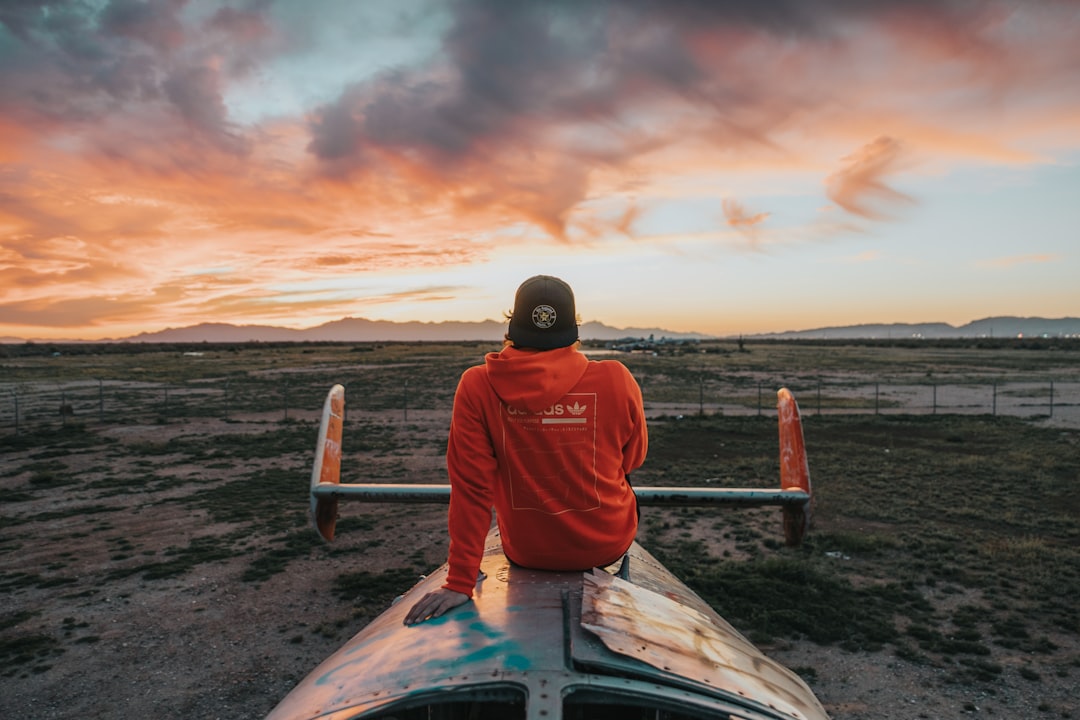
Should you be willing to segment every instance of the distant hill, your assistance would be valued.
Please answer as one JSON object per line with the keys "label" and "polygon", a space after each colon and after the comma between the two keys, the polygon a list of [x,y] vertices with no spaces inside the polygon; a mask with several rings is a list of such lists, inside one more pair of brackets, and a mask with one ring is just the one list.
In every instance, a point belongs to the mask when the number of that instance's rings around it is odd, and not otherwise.
{"label": "distant hill", "polygon": [[[141,334],[125,338],[89,342],[181,343],[289,342],[321,341],[338,342],[470,342],[500,342],[507,326],[504,321],[487,320],[482,322],[393,322],[350,317],[305,329],[294,329],[265,325],[238,325],[222,323],[208,323]],[[1080,318],[1070,317],[1055,319],[1007,316],[982,319],[960,326],[943,323],[921,323],[865,324],[748,335],[744,339],[903,339],[908,338],[947,339],[951,338],[1080,337]],[[581,324],[580,335],[583,340],[611,341],[653,337],[657,340],[706,340],[718,337],[694,332],[677,332],[660,328],[618,328],[593,321]],[[51,342],[86,342],[77,340],[63,341],[28,340],[24,338],[0,337],[0,343]]]}
{"label": "distant hill", "polygon": [[981,319],[961,326],[955,326],[945,323],[921,323],[867,324],[833,327],[755,335],[750,337],[784,339],[886,339],[919,338],[932,339],[969,338],[1062,337],[1080,337],[1080,318],[1070,317],[1055,319],[1004,316]]}
{"label": "distant hill", "polygon": [[[209,342],[278,342],[287,341],[378,342],[411,342],[415,341],[446,342],[474,341],[501,342],[506,330],[506,323],[489,320],[481,322],[400,322],[369,320],[362,318],[347,318],[306,329],[292,329],[259,325],[238,325],[211,323],[181,328],[173,328],[151,333],[143,333],[123,340],[127,342],[168,343]],[[586,322],[581,325],[579,333],[583,340],[614,340],[630,337],[665,337],[671,339],[705,339],[709,336],[698,333],[680,333],[658,328],[614,328],[598,322]]]}

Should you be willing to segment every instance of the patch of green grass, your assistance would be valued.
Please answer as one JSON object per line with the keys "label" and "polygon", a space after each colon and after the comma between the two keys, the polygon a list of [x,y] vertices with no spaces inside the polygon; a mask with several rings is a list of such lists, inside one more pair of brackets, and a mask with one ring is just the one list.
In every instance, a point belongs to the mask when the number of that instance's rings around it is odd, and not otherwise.
{"label": "patch of green grass", "polygon": [[89,491],[111,491],[106,493],[99,493],[98,497],[110,497],[125,494],[143,494],[147,492],[152,478],[138,477],[123,473],[109,473],[105,477],[83,483],[82,488]]}
{"label": "patch of green grass", "polygon": [[910,589],[894,585],[856,587],[824,565],[804,556],[775,556],[745,561],[724,561],[703,565],[701,559],[705,552],[698,542],[662,548],[656,555],[673,572],[684,579],[712,606],[731,621],[747,629],[757,642],[766,642],[778,637],[804,637],[822,644],[838,644],[851,649],[877,649],[899,637],[892,618],[899,608],[912,608],[921,613],[926,612],[925,601]]}
{"label": "patch of green grass", "polygon": [[916,640],[920,648],[927,652],[943,655],[956,655],[960,654],[978,656],[987,656],[992,653],[987,646],[979,642],[977,633],[973,638],[971,633],[955,632],[948,633],[929,625],[912,623],[907,630],[907,634]]}
{"label": "patch of green grass", "polygon": [[250,472],[234,480],[212,484],[188,496],[175,501],[205,510],[215,522],[234,524],[253,524],[271,533],[280,532],[304,524],[309,501],[308,488],[300,471],[275,467]]}
{"label": "patch of green grass", "polygon": [[50,470],[34,472],[27,482],[33,487],[43,489],[47,489],[72,485],[76,483],[75,479],[69,475],[59,472]]}
{"label": "patch of green grass", "polygon": [[955,683],[965,685],[980,683],[987,684],[996,682],[999,678],[1003,671],[1003,667],[998,663],[982,658],[962,657],[956,662],[958,666],[954,667],[949,679]]}
{"label": "patch of green grass", "polygon": [[241,581],[258,583],[284,571],[292,560],[309,556],[314,549],[322,545],[322,540],[313,532],[304,530],[304,532],[293,532],[273,541],[274,547],[262,553],[252,561],[241,577]]}
{"label": "patch of green grass", "polygon": [[0,434],[0,452],[34,451],[30,458],[40,460],[66,456],[75,450],[97,448],[105,445],[117,444],[115,439],[104,437],[80,424],[72,424],[58,428],[32,427],[17,434],[11,433]]}
{"label": "patch of green grass", "polygon": [[124,508],[112,507],[105,505],[96,504],[92,505],[73,506],[64,510],[49,511],[21,517],[5,518],[5,524],[9,527],[32,523],[47,523],[57,520],[92,515],[122,512]]}
{"label": "patch of green grass", "polygon": [[1038,682],[1042,679],[1039,673],[1026,666],[1023,666],[1019,668],[1018,672],[1022,678],[1034,682]]}
{"label": "patch of green grass", "polygon": [[15,503],[32,501],[38,497],[34,494],[24,491],[4,488],[0,488],[0,504],[6,505]]}
{"label": "patch of green grass", "polygon": [[0,673],[5,677],[26,676],[31,673],[37,674],[49,669],[48,661],[63,654],[64,649],[56,639],[48,635],[36,633],[0,635],[0,667],[4,668]]}
{"label": "patch of green grass", "polygon": [[280,456],[292,452],[308,455],[313,454],[318,427],[312,423],[291,422],[260,433],[241,433],[176,437],[154,448],[160,454],[182,453],[189,461],[206,462],[240,461],[248,461]]}
{"label": "patch of green grass", "polygon": [[397,568],[378,573],[364,571],[342,574],[335,579],[334,591],[341,600],[352,603],[354,607],[372,616],[386,609],[393,599],[419,581],[421,575],[413,568]]}
{"label": "patch of green grass", "polygon": [[[743,560],[715,557],[686,537],[688,515],[674,511],[648,511],[643,519],[650,549],[694,590],[755,641],[787,636],[871,650],[890,644],[898,658],[949,667],[954,682],[992,683],[1003,671],[993,658],[996,647],[1051,656],[1057,649],[1047,638],[1055,632],[1080,633],[1073,599],[1080,593],[1079,493],[1075,484],[1075,438],[1056,429],[1042,428],[1012,417],[944,416],[822,416],[803,420],[815,500],[814,526],[801,549],[792,552],[779,542],[779,517],[745,521],[751,511],[719,511],[713,532],[740,551]],[[633,478],[640,485],[694,484],[693,478],[717,477],[716,486],[775,486],[779,480],[775,420],[707,416],[664,419],[650,426],[650,457]],[[937,603],[955,597],[974,598],[946,614],[935,610]],[[742,473],[756,469],[762,473],[748,482]]]}
{"label": "patch of green grass", "polygon": [[106,573],[107,580],[116,580],[140,574],[144,580],[161,580],[183,576],[199,565],[224,561],[230,559],[240,552],[237,546],[244,533],[235,533],[228,536],[212,536],[193,539],[186,547],[173,546],[163,552],[164,560],[125,567],[115,568]]}
{"label": "patch of green grass", "polygon": [[[783,547],[778,510],[646,510],[641,538],[676,574],[753,639],[800,638],[870,650],[884,648],[899,658],[944,669],[953,682],[994,684],[1003,672],[997,656],[1042,656],[1028,671],[1074,673],[1080,659],[1064,657],[1051,638],[1080,631],[1074,600],[1080,593],[1080,487],[1076,482],[1077,433],[1014,418],[974,415],[816,414],[819,407],[866,409],[877,377],[928,385],[1051,377],[1075,363],[1080,344],[1061,352],[996,341],[977,347],[961,343],[747,343],[743,352],[723,341],[684,348],[681,355],[620,355],[643,386],[646,403],[685,402],[691,410],[650,420],[650,457],[632,480],[643,485],[775,487],[779,468],[773,385],[791,386],[801,403],[815,497],[815,525],[798,551]],[[189,511],[193,533],[220,532],[157,553],[114,540],[107,544],[113,560],[90,590],[64,576],[75,559],[54,554],[34,567],[0,574],[0,591],[48,592],[53,598],[86,598],[124,577],[176,578],[206,564],[242,557],[240,582],[262,582],[314,553],[362,553],[405,524],[393,513],[344,509],[337,533],[364,533],[371,540],[324,550],[307,527],[307,486],[317,423],[291,416],[294,407],[316,414],[329,385],[341,381],[347,388],[343,481],[407,479],[416,455],[437,456],[445,447],[445,432],[414,421],[412,408],[449,410],[459,373],[480,360],[491,344],[208,345],[206,361],[184,358],[176,346],[88,349],[13,369],[19,380],[56,382],[59,362],[66,380],[92,377],[145,383],[125,390],[105,386],[107,425],[161,422],[173,440],[132,444],[77,422],[60,429],[55,414],[25,424],[18,434],[0,435],[0,453],[19,454],[0,474],[30,479],[21,487],[0,490],[5,513],[0,552],[16,554],[28,536],[45,534],[56,519],[88,516],[62,536],[67,546],[123,532],[128,499],[102,504],[114,494],[141,496],[139,506]],[[358,616],[374,616],[415,581],[429,560],[418,550],[388,573],[341,575],[335,589],[354,617],[325,623],[315,631],[336,636]],[[764,416],[696,414],[700,391],[705,403],[764,404]],[[194,416],[225,418],[229,432],[201,436],[185,424]],[[51,487],[78,482],[73,507],[47,506]],[[75,481],[67,470],[86,449],[103,452]],[[829,385],[869,383],[869,394],[850,400]],[[877,402],[882,410],[899,404],[885,393]],[[395,411],[372,419],[369,410]]]}
{"label": "patch of green grass", "polygon": [[0,631],[7,630],[16,626],[30,619],[39,615],[41,611],[34,611],[22,610],[13,612],[0,616]]}
{"label": "patch of green grass", "polygon": [[47,589],[63,587],[77,583],[77,578],[62,576],[44,576],[34,573],[13,572],[0,573],[0,590],[15,590],[23,588],[34,588]]}
{"label": "patch of green grass", "polygon": [[338,534],[365,533],[373,531],[379,526],[380,517],[369,515],[365,516],[355,515],[351,515],[339,518],[336,528]]}
{"label": "patch of green grass", "polygon": [[828,552],[832,552],[850,556],[873,556],[889,551],[898,549],[902,546],[902,542],[893,536],[870,532],[840,531],[842,532],[823,532],[814,534],[812,540],[815,547],[824,549]]}

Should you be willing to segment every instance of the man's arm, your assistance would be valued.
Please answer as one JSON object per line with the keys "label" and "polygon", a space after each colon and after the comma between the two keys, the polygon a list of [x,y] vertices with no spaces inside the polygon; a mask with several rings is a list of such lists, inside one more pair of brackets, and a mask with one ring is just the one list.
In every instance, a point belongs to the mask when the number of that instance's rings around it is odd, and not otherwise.
{"label": "man's arm", "polygon": [[642,465],[646,457],[648,446],[647,424],[644,412],[643,399],[640,388],[630,371],[623,366],[624,372],[628,412],[630,417],[631,429],[630,436],[622,448],[623,454],[623,472],[628,475]]}
{"label": "man's arm", "polygon": [[470,596],[475,585],[483,555],[485,539],[491,526],[494,486],[498,466],[485,411],[486,393],[491,392],[484,371],[479,367],[465,372],[456,392],[447,449],[447,465],[451,488],[448,521],[450,539],[449,554],[449,575],[443,587]]}
{"label": "man's arm", "polygon": [[443,587],[422,597],[410,610],[405,619],[405,624],[410,625],[439,616],[469,600],[478,575],[486,536],[491,524],[492,492],[491,485],[497,466],[488,430],[484,421],[482,386],[478,389],[470,381],[486,381],[476,368],[463,374],[456,391],[448,440],[447,461],[451,490],[448,524],[450,539],[448,578]]}

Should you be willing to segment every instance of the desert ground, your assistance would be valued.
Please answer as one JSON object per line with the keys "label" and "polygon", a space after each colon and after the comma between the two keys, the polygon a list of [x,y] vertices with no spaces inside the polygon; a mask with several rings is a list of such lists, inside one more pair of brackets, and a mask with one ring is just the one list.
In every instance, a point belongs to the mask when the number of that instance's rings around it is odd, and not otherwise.
{"label": "desert ground", "polygon": [[[189,407],[184,413],[101,423],[93,411],[31,423],[0,436],[0,718],[261,718],[310,670],[446,556],[445,507],[343,505],[336,541],[322,544],[307,524],[307,489],[321,395],[298,388],[312,398],[287,413],[254,407],[206,416]],[[890,416],[843,411],[815,414],[804,394],[801,404],[816,500],[814,526],[803,548],[784,548],[778,510],[644,509],[639,539],[769,655],[801,674],[835,720],[886,718],[1080,718],[1080,618],[1075,598],[1080,588],[1080,420],[1066,398],[1053,417],[895,411]],[[775,419],[749,411],[739,416],[688,397],[669,397],[660,378],[674,375],[667,359],[626,358],[643,377],[651,431],[650,457],[634,481],[646,485],[714,483],[771,486],[776,476]],[[410,408],[376,401],[373,381],[349,395],[343,462],[344,481],[441,482],[453,376],[469,361],[455,355],[445,373],[413,382]],[[276,376],[297,372],[299,363],[322,367],[313,388],[341,374],[341,358],[314,356],[267,363]],[[7,358],[2,367],[25,387],[41,381],[38,359]],[[423,368],[437,362],[427,355],[409,362],[398,348],[388,364]],[[1045,378],[1029,365],[1007,370],[1012,381]],[[1052,359],[1047,366],[1075,367],[1076,352]],[[444,387],[438,400],[424,400],[423,383]]]}

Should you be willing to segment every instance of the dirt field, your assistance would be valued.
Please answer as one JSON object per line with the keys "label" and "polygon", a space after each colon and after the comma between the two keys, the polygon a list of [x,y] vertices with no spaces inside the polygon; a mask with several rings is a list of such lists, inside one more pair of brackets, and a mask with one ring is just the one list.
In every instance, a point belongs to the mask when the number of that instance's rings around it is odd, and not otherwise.
{"label": "dirt field", "polygon": [[[0,451],[0,498],[3,502],[0,544],[0,718],[261,718],[310,670],[392,601],[395,595],[446,558],[444,507],[343,506],[338,539],[330,547],[317,542],[306,523],[306,491],[315,431],[314,415],[265,413],[219,419],[96,427],[77,424],[43,435],[7,436]],[[901,635],[879,643],[816,642],[795,632],[766,638],[749,625],[745,631],[771,656],[803,675],[835,720],[883,718],[1079,717],[1080,646],[1074,593],[1051,608],[1010,588],[1013,575],[984,584],[963,561],[937,557],[923,562],[914,592],[930,605],[925,618],[951,640],[965,639],[955,624],[963,609],[982,607],[996,619],[967,640],[980,650],[947,650],[921,641],[907,615],[894,616]],[[904,559],[904,523],[838,507],[840,496],[817,467],[830,467],[828,433],[851,435],[837,425],[807,423],[807,443],[823,500],[813,532],[824,544],[811,550],[815,563],[843,576],[851,593],[886,581]],[[442,482],[447,410],[411,411],[405,423],[400,412],[385,410],[354,417],[346,435],[345,480]],[[673,559],[687,543],[703,543],[715,560],[778,556],[779,519],[768,511],[750,511],[730,534],[714,530],[725,519],[646,508],[639,540]],[[1003,551],[1006,563],[1028,562],[1031,575],[1054,572],[1058,561],[1073,569],[1059,579],[1063,594],[1077,588],[1078,494],[1060,496],[1061,539],[1044,541],[1027,529]],[[1049,473],[1068,473],[1075,489],[1080,426],[1064,418],[1028,422],[1060,457]],[[670,444],[665,429],[677,422],[668,407],[654,407],[658,436],[640,483],[666,484],[668,471],[694,474],[667,458],[691,454]],[[724,458],[740,440],[743,425],[723,426],[726,439],[711,456],[722,475],[769,477],[775,461],[766,454]],[[957,526],[972,534],[945,537],[940,525],[919,528],[962,557],[967,536],[979,547],[995,547],[988,526],[1018,522],[1011,507],[1001,507],[1001,517],[972,516]],[[931,424],[888,426],[890,449],[897,455],[931,434],[950,452],[962,448],[967,426],[944,428]],[[975,452],[965,458],[970,476],[981,472]],[[1004,640],[1011,620],[1023,625],[1011,643]],[[861,553],[853,538],[875,546]],[[1045,587],[1046,578],[1034,577],[1032,587]],[[764,431],[763,447],[775,441]]]}

